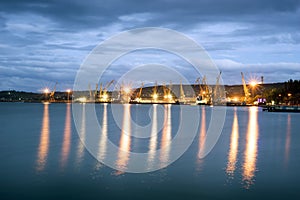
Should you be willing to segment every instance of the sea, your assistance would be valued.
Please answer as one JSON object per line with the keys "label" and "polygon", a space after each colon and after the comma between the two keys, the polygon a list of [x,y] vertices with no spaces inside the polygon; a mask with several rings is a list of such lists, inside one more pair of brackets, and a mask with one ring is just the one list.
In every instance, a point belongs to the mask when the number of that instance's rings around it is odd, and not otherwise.
{"label": "sea", "polygon": [[[225,121],[213,118],[213,106],[178,105],[91,104],[35,103],[0,103],[0,199],[127,199],[266,199],[300,199],[300,113],[277,113],[265,112],[259,107],[222,107]],[[194,110],[200,117],[187,116],[183,114],[184,109]],[[208,129],[221,124],[221,133],[215,133]],[[205,149],[209,144],[211,147],[205,156],[200,156],[201,150]],[[208,141],[209,134],[214,135],[212,143]],[[190,129],[181,130],[185,122]],[[179,134],[183,134],[178,142],[174,142]],[[138,155],[142,155],[140,160],[134,158]]]}

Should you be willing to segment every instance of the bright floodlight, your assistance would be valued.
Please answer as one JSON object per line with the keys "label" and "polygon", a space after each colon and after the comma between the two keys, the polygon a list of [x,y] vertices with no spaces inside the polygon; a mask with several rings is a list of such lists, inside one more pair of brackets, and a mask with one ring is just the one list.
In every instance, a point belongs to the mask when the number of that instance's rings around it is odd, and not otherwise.
{"label": "bright floodlight", "polygon": [[130,93],[131,89],[129,87],[125,87],[124,90],[125,93],[128,94]]}
{"label": "bright floodlight", "polygon": [[69,93],[72,91],[69,89],[66,90],[68,94]]}
{"label": "bright floodlight", "polygon": [[251,81],[250,84],[253,88],[254,87],[257,85],[257,82],[255,81]]}
{"label": "bright floodlight", "polygon": [[153,99],[157,99],[158,97],[158,95],[157,94],[153,94]]}
{"label": "bright floodlight", "polygon": [[103,94],[102,98],[104,99],[102,100],[107,100],[108,99],[108,95],[107,94]]}
{"label": "bright floodlight", "polygon": [[44,91],[45,94],[48,94],[49,93],[49,89],[47,88],[45,88]]}
{"label": "bright floodlight", "polygon": [[87,99],[85,98],[87,97],[81,97],[78,99],[81,103],[85,103]]}

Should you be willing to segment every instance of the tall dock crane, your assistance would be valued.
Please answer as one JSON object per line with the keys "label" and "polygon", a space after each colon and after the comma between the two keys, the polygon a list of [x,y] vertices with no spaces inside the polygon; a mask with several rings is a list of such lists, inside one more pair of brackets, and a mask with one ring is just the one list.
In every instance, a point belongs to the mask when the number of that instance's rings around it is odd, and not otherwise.
{"label": "tall dock crane", "polygon": [[185,101],[185,96],[183,87],[182,82],[180,79],[180,99],[181,101]]}
{"label": "tall dock crane", "polygon": [[245,97],[244,95],[244,102],[242,103],[246,104],[250,96],[249,90],[248,90],[244,76],[243,72],[241,72],[242,80],[243,88]]}
{"label": "tall dock crane", "polygon": [[50,100],[51,101],[55,101],[54,95],[55,95],[56,88],[57,84],[57,82],[56,82],[52,91],[51,92],[49,96]]}
{"label": "tall dock crane", "polygon": [[114,83],[114,80],[112,80],[106,84],[102,90],[102,85],[101,83],[100,90],[100,100],[102,101],[106,101],[108,100],[108,96],[107,91],[110,86]]}
{"label": "tall dock crane", "polygon": [[216,79],[216,84],[214,90],[214,94],[213,99],[214,103],[221,103],[222,99],[222,92],[220,86],[220,80],[222,72],[221,70],[220,72]]}
{"label": "tall dock crane", "polygon": [[140,100],[141,100],[142,91],[144,86],[144,83],[142,83],[138,93],[137,95],[137,99]]}
{"label": "tall dock crane", "polygon": [[200,77],[196,79],[196,83],[198,83],[199,87],[199,93],[196,99],[196,104],[201,105],[207,105],[211,103],[211,96],[209,86],[207,84],[206,80],[206,76],[203,76],[201,83],[200,81]]}

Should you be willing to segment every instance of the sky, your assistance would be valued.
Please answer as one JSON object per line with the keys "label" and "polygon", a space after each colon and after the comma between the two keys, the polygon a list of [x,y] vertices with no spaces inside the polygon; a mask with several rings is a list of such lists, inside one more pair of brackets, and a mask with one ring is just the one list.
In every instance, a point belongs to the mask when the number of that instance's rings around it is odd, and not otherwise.
{"label": "sky", "polygon": [[[286,81],[290,79],[300,79],[300,1],[294,0],[221,0],[153,0],[149,1],[127,0],[87,0],[83,1],[75,0],[68,1],[54,0],[1,0],[0,5],[0,90],[17,90],[37,92],[46,87],[53,87],[57,81],[57,90],[63,91],[72,88],[76,74],[82,63],[91,51],[102,42],[121,32],[136,28],[151,27],[158,27],[172,29],[180,32],[191,38],[205,49],[218,68],[222,71],[223,84],[241,84],[241,77],[240,72],[244,72],[247,81],[264,76],[264,81],[269,83]],[[186,70],[189,66],[182,64],[175,59],[168,59],[168,55],[152,52],[141,52],[133,56],[129,56],[114,64],[107,76],[107,80],[118,78],[124,66],[134,67],[137,63],[141,65],[153,62],[158,63],[168,60],[165,64],[177,66],[178,70]],[[150,75],[163,77],[165,73],[158,73],[152,70]],[[192,72],[187,78],[192,82],[196,79]]]}

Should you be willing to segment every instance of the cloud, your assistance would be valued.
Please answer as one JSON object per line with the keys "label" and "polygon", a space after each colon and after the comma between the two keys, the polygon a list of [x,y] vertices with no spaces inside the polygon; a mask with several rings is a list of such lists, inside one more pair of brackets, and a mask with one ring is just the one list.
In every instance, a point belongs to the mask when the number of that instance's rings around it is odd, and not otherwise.
{"label": "cloud", "polygon": [[[52,84],[58,81],[62,87],[71,87],[77,70],[82,62],[91,50],[106,39],[122,31],[134,28],[149,27],[162,27],[171,28],[186,34],[205,48],[211,57],[224,72],[224,83],[239,83],[239,74],[241,70],[251,73],[264,74],[268,82],[284,81],[290,78],[299,78],[300,48],[299,22],[300,14],[300,0],[268,0],[264,1],[256,0],[208,0],[194,1],[178,0],[174,1],[168,0],[137,1],[133,0],[122,1],[114,0],[88,0],[84,1],[76,0],[69,1],[51,0],[47,1],[31,0],[3,0],[0,4],[0,76],[1,80],[0,89],[17,88],[21,90],[38,90],[40,86],[36,83],[46,81]],[[165,57],[169,65],[176,66],[178,70],[187,71],[192,82],[195,77],[192,71],[187,70],[187,65],[177,59]],[[162,65],[166,63],[153,53],[139,58],[138,64],[147,64],[153,58]],[[109,71],[110,77],[120,76],[123,71],[117,69]],[[119,66],[127,65],[133,67],[137,62],[126,59]]]}

